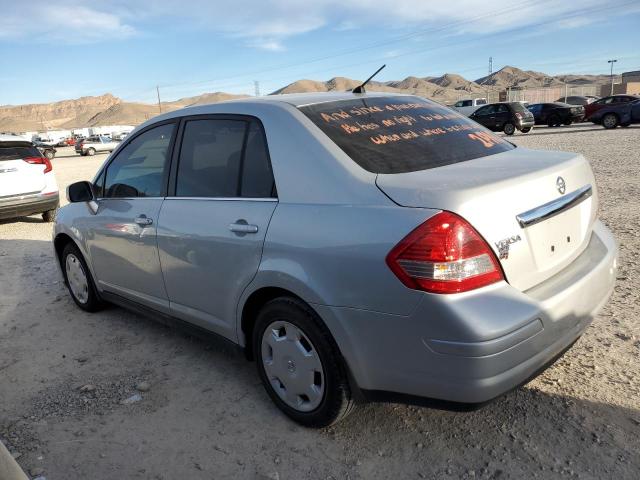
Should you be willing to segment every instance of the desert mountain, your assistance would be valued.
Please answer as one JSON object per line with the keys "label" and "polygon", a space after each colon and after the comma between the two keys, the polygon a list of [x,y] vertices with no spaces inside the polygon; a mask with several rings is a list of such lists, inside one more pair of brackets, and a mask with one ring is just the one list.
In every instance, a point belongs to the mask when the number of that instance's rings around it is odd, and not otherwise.
{"label": "desert mountain", "polygon": [[[12,105],[0,106],[0,131],[39,131],[49,129],[63,129],[114,124],[136,125],[158,114],[158,106],[154,104],[126,102],[110,94],[66,100],[48,104]],[[457,74],[447,73],[439,77],[420,77],[410,76],[402,80],[381,82],[373,81],[367,86],[367,90],[415,94],[434,99],[442,103],[451,103],[461,98],[471,96],[483,96],[488,93],[503,90],[509,87],[536,88],[547,86],[558,86],[567,83],[572,85],[599,84],[609,83],[609,75],[576,75],[572,74],[552,76],[539,72],[522,70],[509,65],[490,75],[471,81]],[[361,81],[343,77],[335,77],[327,81],[320,81],[307,79],[299,80],[277,90],[272,94],[336,91],[348,91],[359,85]],[[216,92],[161,103],[163,112],[190,106],[218,102],[243,96]]]}

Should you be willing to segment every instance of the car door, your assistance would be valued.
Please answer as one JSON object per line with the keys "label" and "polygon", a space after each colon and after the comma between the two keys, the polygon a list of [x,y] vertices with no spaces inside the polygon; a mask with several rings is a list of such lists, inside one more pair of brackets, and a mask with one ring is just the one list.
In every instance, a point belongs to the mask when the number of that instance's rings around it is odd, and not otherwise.
{"label": "car door", "polygon": [[183,120],[179,131],[180,145],[174,156],[170,181],[170,194],[162,205],[158,227],[158,248],[172,315],[236,340],[236,309],[240,295],[255,275],[259,266],[266,232],[277,202],[265,135],[260,121],[248,117],[214,115],[190,117]]}
{"label": "car door", "polygon": [[489,106],[482,107],[477,110],[473,113],[472,119],[477,122],[486,127],[491,129],[495,126],[493,120],[491,117],[493,110],[494,105],[487,105]]}
{"label": "car door", "polygon": [[511,118],[511,112],[506,104],[498,104],[496,106],[494,115],[495,119],[495,126],[496,130],[502,130],[505,124],[509,122],[513,123],[513,120]]}
{"label": "car door", "polygon": [[131,139],[112,158],[101,173],[98,188],[97,212],[87,218],[87,244],[97,280],[101,288],[148,306],[168,312],[168,301],[161,272],[157,248],[156,228],[160,210],[166,190],[169,160],[176,129],[176,122],[168,122],[147,128]]}

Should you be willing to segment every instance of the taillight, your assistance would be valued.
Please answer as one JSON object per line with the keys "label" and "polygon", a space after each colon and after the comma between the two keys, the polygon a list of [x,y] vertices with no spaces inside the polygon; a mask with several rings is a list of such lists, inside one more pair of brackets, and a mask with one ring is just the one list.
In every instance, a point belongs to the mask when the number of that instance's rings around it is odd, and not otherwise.
{"label": "taillight", "polygon": [[45,165],[45,168],[43,173],[47,173],[51,171],[52,171],[52,165],[49,159],[45,157],[27,157],[23,159],[24,161],[30,164],[38,164]]}
{"label": "taillight", "polygon": [[414,230],[396,245],[387,256],[386,261],[389,267],[405,286],[410,288],[435,293],[454,293],[467,291],[494,283],[504,279],[503,273],[493,252],[489,246],[476,230],[466,220],[453,213],[444,211],[430,218]]}

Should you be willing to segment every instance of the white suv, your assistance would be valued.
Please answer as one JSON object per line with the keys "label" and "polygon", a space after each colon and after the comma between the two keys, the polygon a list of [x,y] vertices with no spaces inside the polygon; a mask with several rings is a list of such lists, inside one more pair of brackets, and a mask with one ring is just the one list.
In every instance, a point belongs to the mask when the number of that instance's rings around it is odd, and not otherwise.
{"label": "white suv", "polygon": [[59,195],[58,188],[50,160],[44,156],[32,143],[19,136],[0,134],[0,219],[13,218],[42,213],[43,221],[52,222],[55,218],[59,203]]}

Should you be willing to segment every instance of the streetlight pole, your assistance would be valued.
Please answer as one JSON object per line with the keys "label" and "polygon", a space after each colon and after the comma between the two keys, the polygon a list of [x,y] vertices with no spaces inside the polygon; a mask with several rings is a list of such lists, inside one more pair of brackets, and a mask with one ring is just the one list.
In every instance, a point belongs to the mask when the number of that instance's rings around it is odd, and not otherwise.
{"label": "streetlight pole", "polygon": [[613,69],[614,63],[617,62],[617,59],[612,59],[608,60],[608,62],[611,66],[610,75],[611,84],[611,88],[610,95],[613,95],[614,86]]}

